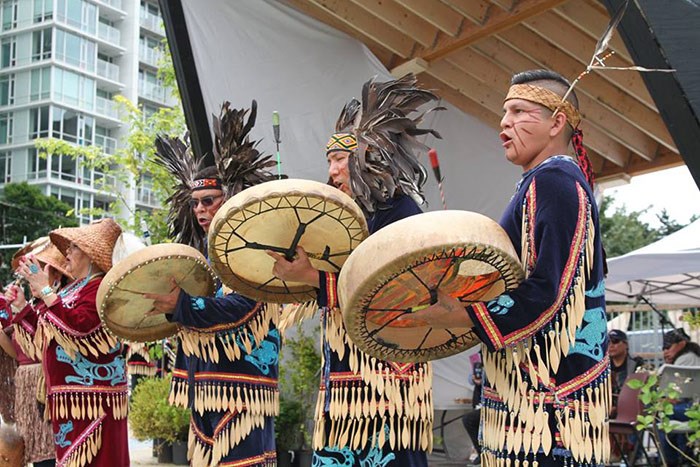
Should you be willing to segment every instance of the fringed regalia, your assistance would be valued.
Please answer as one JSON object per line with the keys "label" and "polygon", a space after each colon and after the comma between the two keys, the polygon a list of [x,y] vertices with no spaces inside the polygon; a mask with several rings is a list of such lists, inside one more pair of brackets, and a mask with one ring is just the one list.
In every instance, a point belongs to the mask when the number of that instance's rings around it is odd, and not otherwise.
{"label": "fringed regalia", "polygon": [[604,294],[603,258],[597,211],[592,191],[577,164],[567,156],[554,156],[525,173],[501,221],[521,257],[527,279],[518,287],[489,302],[472,304],[466,308],[482,341],[486,382],[483,393],[482,426],[483,451],[482,463],[485,467],[511,465],[601,465],[607,461],[609,450],[607,417],[611,394]]}
{"label": "fringed regalia", "polygon": [[96,277],[91,280],[85,279],[70,284],[59,292],[59,298],[47,308],[41,303],[37,309],[40,317],[37,338],[43,350],[42,361],[47,382],[47,408],[51,416],[56,452],[56,462],[58,466],[129,466],[127,421],[128,395],[125,363],[121,344],[103,327],[96,309],[96,293],[102,278]]}
{"label": "fringed regalia", "polygon": [[[393,466],[427,466],[426,452],[432,450],[432,427],[433,413],[432,390],[432,369],[429,363],[397,363],[378,360],[360,351],[350,340],[346,332],[337,300],[337,274],[320,272],[320,286],[318,304],[321,308],[322,342],[322,371],[320,389],[316,409],[316,422],[313,440],[314,465],[366,466],[370,465]],[[409,196],[401,194],[387,201],[386,207],[377,210],[368,219],[370,234],[395,221],[422,212]]]}
{"label": "fringed regalia", "polygon": [[274,418],[279,413],[278,380],[278,367],[280,336],[276,326],[279,315],[277,307],[256,302],[234,293],[226,296],[208,297],[192,297],[182,291],[176,309],[170,319],[183,325],[170,395],[170,403],[191,409],[188,456],[193,466],[233,465],[260,466],[276,465]]}
{"label": "fringed regalia", "polygon": [[45,381],[40,361],[41,351],[34,342],[38,321],[38,317],[32,305],[28,303],[20,312],[14,315],[12,320],[13,326],[12,342],[17,355],[18,367],[14,377],[15,392],[16,424],[18,431],[24,439],[25,451],[25,463],[38,462],[55,458],[55,452],[51,422],[44,419],[43,414],[37,401],[45,403]]}
{"label": "fringed regalia", "polygon": [[145,343],[131,342],[128,346],[126,354],[127,367],[128,375],[134,377],[134,376],[139,377],[145,376],[150,377],[155,377],[158,372],[158,368],[155,362],[153,362],[149,352],[150,345]]}

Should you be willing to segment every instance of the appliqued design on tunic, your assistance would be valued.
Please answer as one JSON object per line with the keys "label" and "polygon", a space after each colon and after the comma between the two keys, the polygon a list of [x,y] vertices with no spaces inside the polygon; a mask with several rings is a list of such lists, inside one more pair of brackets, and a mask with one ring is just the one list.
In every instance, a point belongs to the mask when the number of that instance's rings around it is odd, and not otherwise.
{"label": "appliqued design on tunic", "polygon": [[112,362],[105,364],[99,364],[91,362],[80,354],[76,354],[75,359],[71,359],[61,346],[57,346],[56,351],[56,356],[58,361],[69,364],[78,376],[69,375],[65,377],[66,384],[75,383],[86,386],[90,386],[94,385],[95,381],[109,381],[112,386],[126,382],[125,365],[123,357],[116,357]]}
{"label": "appliqued design on tunic", "polygon": [[[591,309],[587,309],[584,314],[581,326],[576,333],[576,339],[574,345],[570,350],[570,354],[577,353],[591,358],[597,361],[603,360],[604,355],[602,344],[605,340],[605,335],[607,332],[607,327],[606,314],[602,307],[596,307]],[[586,297],[593,298],[603,297],[605,288],[603,280],[592,289],[585,292]]]}
{"label": "appliqued design on tunic", "polygon": [[7,311],[4,309],[0,309],[0,319],[9,319],[9,315]]}
{"label": "appliqued design on tunic", "polygon": [[205,300],[201,297],[191,297],[191,305],[194,310],[201,311],[205,308]]}
{"label": "appliqued design on tunic", "polygon": [[507,294],[503,294],[487,303],[487,308],[491,313],[499,315],[503,315],[508,313],[515,303],[511,297]]}
{"label": "appliqued design on tunic", "polygon": [[[265,375],[269,375],[271,366],[275,368],[278,363],[279,353],[279,343],[280,337],[278,329],[272,329],[268,335],[271,340],[264,340],[247,355],[243,359],[254,365]],[[237,337],[237,343],[240,348],[244,350],[246,349],[242,341],[241,343],[240,337]],[[249,341],[253,341],[253,337],[249,335]]]}
{"label": "appliqued design on tunic", "polygon": [[72,421],[67,421],[67,422],[59,425],[59,432],[54,434],[55,444],[62,448],[64,448],[72,444],[71,441],[66,439],[67,434],[73,431],[73,425]]}
{"label": "appliqued design on tunic", "polygon": [[[348,447],[338,448],[326,447],[320,451],[315,451],[313,455],[312,467],[352,467],[358,460],[361,467],[386,467],[397,456],[392,452],[385,453],[377,445],[379,434],[378,432],[374,438],[373,446],[364,456],[361,449],[353,450]],[[385,437],[389,437],[389,427],[387,425],[384,430]]]}

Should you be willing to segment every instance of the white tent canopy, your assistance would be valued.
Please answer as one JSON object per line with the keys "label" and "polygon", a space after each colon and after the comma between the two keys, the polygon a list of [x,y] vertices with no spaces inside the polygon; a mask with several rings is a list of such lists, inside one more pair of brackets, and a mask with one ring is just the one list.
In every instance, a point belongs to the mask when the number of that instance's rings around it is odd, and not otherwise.
{"label": "white tent canopy", "polygon": [[656,242],[621,256],[608,260],[609,273],[606,282],[606,301],[639,302],[643,298],[658,305],[700,306],[700,220],[697,220],[684,228]]}

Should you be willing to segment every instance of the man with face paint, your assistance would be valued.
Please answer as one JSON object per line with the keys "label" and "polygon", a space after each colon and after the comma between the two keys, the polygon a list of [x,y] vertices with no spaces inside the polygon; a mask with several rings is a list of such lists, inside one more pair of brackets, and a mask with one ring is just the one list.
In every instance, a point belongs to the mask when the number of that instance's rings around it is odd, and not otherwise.
{"label": "man with face paint", "polygon": [[[484,385],[481,434],[483,441],[481,464],[485,466],[506,465],[558,466],[565,465],[603,465],[609,457],[609,440],[606,420],[610,398],[610,371],[604,297],[604,260],[590,164],[583,148],[577,99],[573,92],[563,99],[570,85],[561,75],[547,70],[534,70],[515,74],[504,102],[500,136],[508,161],[523,168],[522,177],[500,223],[508,234],[521,259],[526,278],[518,287],[488,302],[465,303],[441,293],[436,305],[400,318],[406,325],[428,319],[434,327],[472,327],[481,339],[486,380]],[[570,143],[577,158],[567,156]]]}
{"label": "man with face paint", "polygon": [[[328,273],[314,269],[304,250],[299,248],[297,257],[291,262],[275,252],[268,252],[276,261],[273,271],[275,276],[286,281],[302,282],[318,288],[317,302],[321,309],[322,347],[322,370],[313,441],[314,465],[405,467],[427,466],[427,452],[432,448],[432,369],[429,363],[405,364],[383,361],[369,356],[357,348],[347,335],[337,297],[337,273]],[[364,84],[363,96],[372,96],[362,106],[354,99],[345,106],[325,149],[328,166],[329,183],[349,195],[363,208],[371,234],[398,220],[421,213],[415,199],[422,200],[422,187],[426,179],[426,172],[417,159],[416,148],[423,146],[413,137],[422,132],[435,132],[418,128],[422,114],[414,115],[418,107],[435,99],[436,95],[418,88],[413,74],[403,78],[382,83],[371,80]],[[421,407],[418,412],[410,407]]]}

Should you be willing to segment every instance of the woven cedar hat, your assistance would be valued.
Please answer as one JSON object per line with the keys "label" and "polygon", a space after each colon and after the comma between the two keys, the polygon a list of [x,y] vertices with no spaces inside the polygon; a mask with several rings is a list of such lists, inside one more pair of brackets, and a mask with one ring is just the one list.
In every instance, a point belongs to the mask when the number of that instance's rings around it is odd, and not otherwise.
{"label": "woven cedar hat", "polygon": [[112,264],[112,255],[115,243],[122,231],[118,224],[112,219],[107,218],[96,221],[91,224],[82,227],[62,228],[54,230],[49,234],[52,241],[64,256],[71,242],[77,245],[92,261],[97,266],[104,272],[110,271]]}
{"label": "woven cedar hat", "polygon": [[47,264],[65,276],[70,278],[74,277],[66,270],[66,260],[63,254],[59,251],[57,247],[51,243],[50,238],[47,236],[35,240],[23,247],[14,254],[11,263],[13,271],[18,269],[21,258],[29,254],[33,254],[40,263]]}

